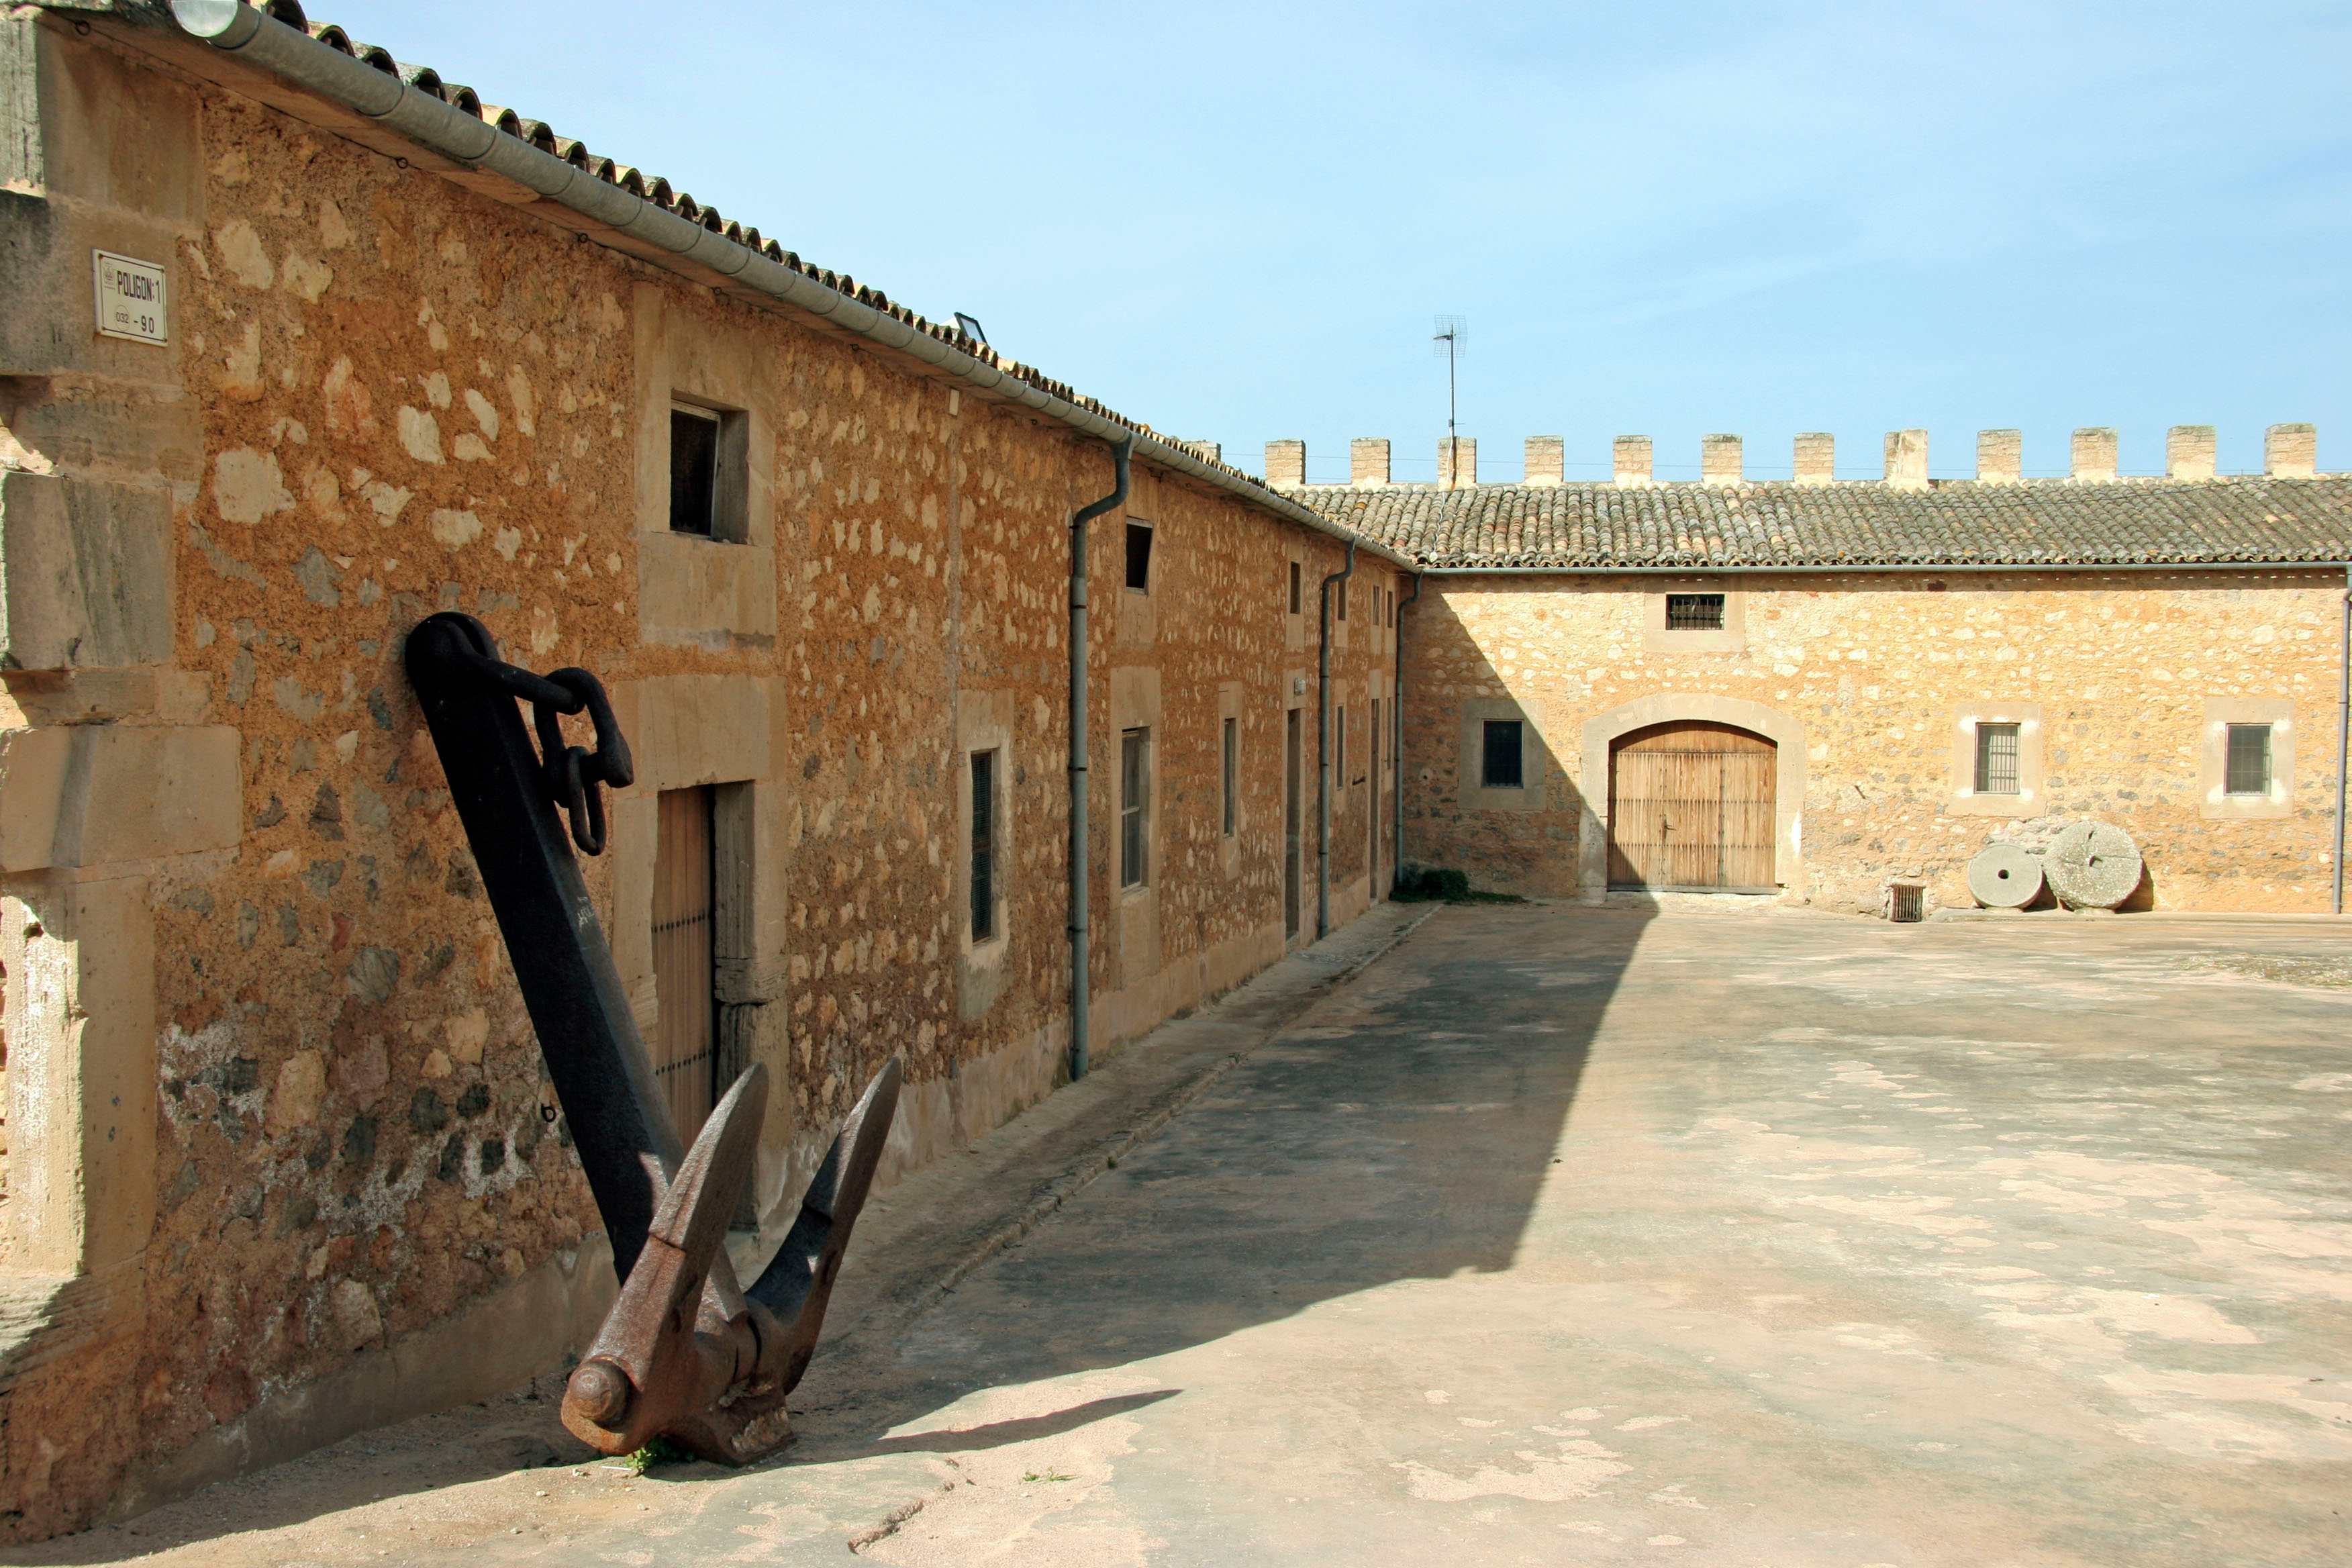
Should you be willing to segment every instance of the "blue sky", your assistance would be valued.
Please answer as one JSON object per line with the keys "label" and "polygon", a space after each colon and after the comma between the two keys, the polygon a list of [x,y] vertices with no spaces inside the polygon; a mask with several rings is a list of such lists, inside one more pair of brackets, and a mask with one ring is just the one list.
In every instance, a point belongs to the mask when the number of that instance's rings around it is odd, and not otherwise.
{"label": "blue sky", "polygon": [[2073,427],[2117,426],[2126,471],[2160,471],[2168,425],[2217,425],[2224,470],[2258,469],[2264,425],[2316,420],[2323,468],[2352,469],[2352,8],[2338,4],[1486,5],[646,6],[319,0],[312,13],[646,171],[935,318],[970,311],[1001,349],[1173,436],[1213,439],[1254,472],[1267,438],[1305,437],[1313,479],[1343,479],[1351,436],[1390,437],[1399,479],[1433,479],[1445,416],[1444,367],[1427,342],[1437,313],[1468,318],[1460,416],[1489,479],[1517,477],[1525,435],[1562,435],[1571,478],[1605,476],[1612,435],[1654,436],[1661,478],[1696,478],[1702,433],[1744,434],[1750,476],[1787,475],[1794,432],[1834,431],[1842,474],[1874,476],[1885,430],[1926,426],[1936,475],[1970,474],[1978,427],[2022,427],[2027,472],[2063,472]]}

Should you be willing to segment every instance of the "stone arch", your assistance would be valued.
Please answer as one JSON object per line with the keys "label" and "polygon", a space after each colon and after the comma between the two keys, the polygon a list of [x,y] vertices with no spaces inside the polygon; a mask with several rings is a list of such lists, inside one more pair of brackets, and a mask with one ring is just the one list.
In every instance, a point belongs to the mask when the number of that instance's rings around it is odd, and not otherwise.
{"label": "stone arch", "polygon": [[1805,728],[1799,720],[1754,701],[1712,695],[1661,693],[1634,700],[1588,720],[1582,730],[1580,755],[1584,804],[1579,850],[1580,895],[1594,901],[1605,896],[1607,886],[1606,804],[1612,744],[1622,736],[1655,724],[1675,721],[1696,721],[1729,725],[1765,737],[1776,744],[1775,802],[1775,879],[1790,892],[1802,890],[1801,816],[1809,763]]}

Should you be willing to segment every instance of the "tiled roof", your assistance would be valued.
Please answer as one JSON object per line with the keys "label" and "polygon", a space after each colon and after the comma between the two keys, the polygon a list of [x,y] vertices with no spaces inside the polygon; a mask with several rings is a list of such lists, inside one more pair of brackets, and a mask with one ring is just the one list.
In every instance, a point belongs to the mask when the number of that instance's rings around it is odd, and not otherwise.
{"label": "tiled roof", "polygon": [[1014,362],[953,325],[934,322],[852,277],[816,266],[739,220],[730,219],[660,177],[590,151],[583,143],[509,108],[486,103],[473,88],[445,80],[433,67],[399,61],[385,48],[354,40],[339,25],[310,21],[299,0],[243,0],[264,15],[509,135],[709,232],[721,236],[1024,384],[1122,427],[1182,448],[1224,479],[1264,493],[1265,481],[1222,461],[1213,444],[1175,441],[1030,366]]}
{"label": "tiled roof", "polygon": [[1801,486],[1789,481],[1620,488],[1612,484],[1477,485],[1445,491],[1431,486],[1279,488],[1330,520],[1435,568],[1760,566],[2328,563],[2352,560],[2352,475],[2307,479],[2233,478],[2185,481],[2165,479],[1939,481],[1919,489],[1866,481]]}

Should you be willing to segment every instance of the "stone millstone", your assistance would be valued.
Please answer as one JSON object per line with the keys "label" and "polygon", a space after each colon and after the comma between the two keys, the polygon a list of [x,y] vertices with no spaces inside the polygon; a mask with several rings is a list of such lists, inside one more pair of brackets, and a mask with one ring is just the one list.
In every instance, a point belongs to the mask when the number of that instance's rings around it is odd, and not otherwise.
{"label": "stone millstone", "polygon": [[2113,910],[2137,889],[2143,871],[2142,858],[2129,835],[2107,823],[2085,821],[2071,825],[2059,835],[2043,858],[2042,871],[2053,893],[2067,906]]}
{"label": "stone millstone", "polygon": [[1980,905],[1990,908],[2022,909],[2040,894],[2044,880],[2042,860],[2016,844],[2000,843],[1990,846],[1969,863],[1966,876],[1969,890]]}

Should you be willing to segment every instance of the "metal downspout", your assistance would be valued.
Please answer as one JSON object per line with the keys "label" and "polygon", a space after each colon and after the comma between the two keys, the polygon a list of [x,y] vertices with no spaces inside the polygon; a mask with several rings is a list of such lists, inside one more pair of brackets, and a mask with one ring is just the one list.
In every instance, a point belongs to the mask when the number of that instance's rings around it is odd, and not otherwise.
{"label": "metal downspout", "polygon": [[1413,594],[1399,605],[1394,647],[1395,668],[1391,710],[1392,734],[1391,763],[1394,777],[1392,798],[1392,851],[1391,860],[1392,889],[1401,883],[1402,862],[1402,849],[1403,816],[1402,789],[1404,780],[1403,748],[1404,730],[1402,715],[1404,693],[1402,635],[1405,624],[1404,612],[1416,604],[1423,586],[1423,574],[1415,574]]}
{"label": "metal downspout", "polygon": [[1332,621],[1332,587],[1351,576],[1355,567],[1356,542],[1349,541],[1344,570],[1323,577],[1320,587],[1320,638],[1318,649],[1318,837],[1317,936],[1319,942],[1329,931],[1329,869],[1331,823],[1332,762],[1330,738],[1331,704],[1329,695],[1330,643]]}
{"label": "metal downspout", "polygon": [[2335,834],[2333,860],[2332,913],[2344,913],[2347,746],[2352,746],[2352,563],[2346,563],[2346,574],[2342,620],[2338,739],[2336,752]]}
{"label": "metal downspout", "polygon": [[1121,439],[1112,444],[1116,480],[1111,493],[1077,511],[1071,525],[1069,742],[1068,761],[1070,848],[1069,931],[1073,969],[1071,987],[1072,1014],[1069,1070],[1074,1082],[1088,1071],[1090,1016],[1089,797],[1087,525],[1095,518],[1123,505],[1129,492],[1132,439]]}

